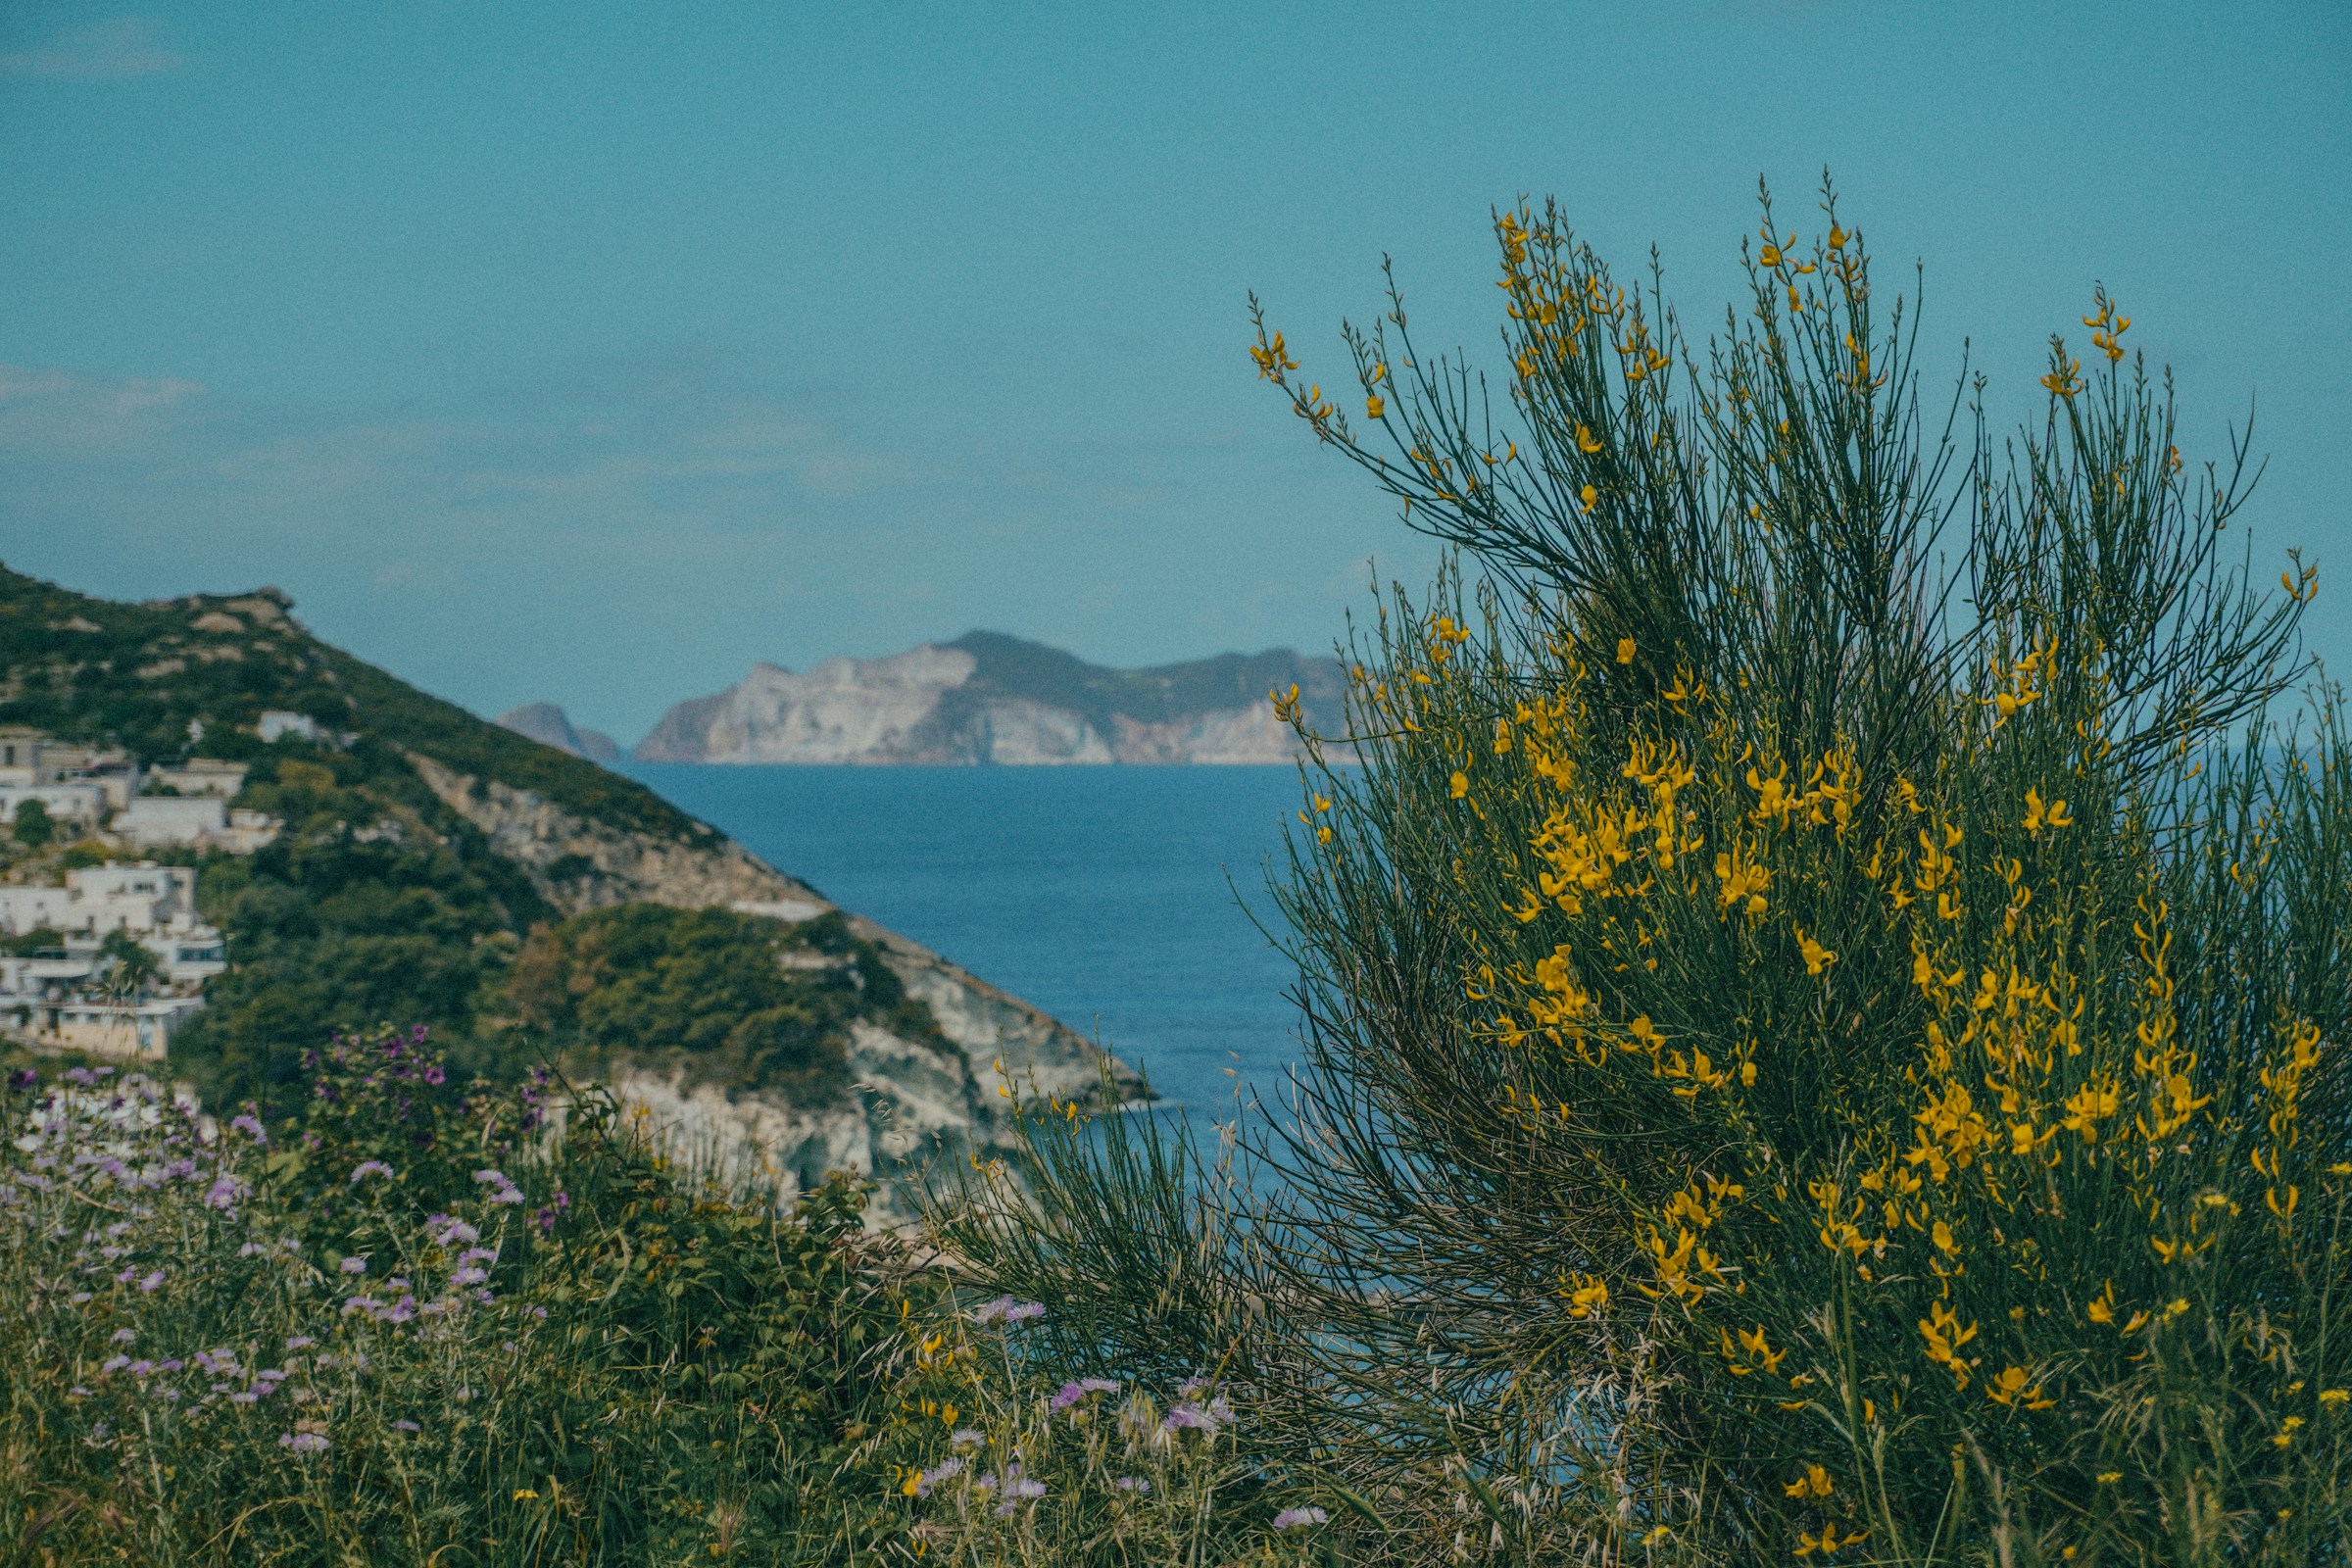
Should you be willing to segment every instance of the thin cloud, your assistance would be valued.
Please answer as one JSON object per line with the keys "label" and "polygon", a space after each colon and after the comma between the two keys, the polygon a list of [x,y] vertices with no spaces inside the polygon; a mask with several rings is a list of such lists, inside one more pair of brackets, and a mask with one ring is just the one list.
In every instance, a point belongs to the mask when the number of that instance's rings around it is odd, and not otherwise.
{"label": "thin cloud", "polygon": [[184,57],[160,43],[153,23],[141,17],[125,17],[57,33],[45,43],[28,49],[0,53],[0,74],[76,80],[122,79],[172,72],[184,64]]}

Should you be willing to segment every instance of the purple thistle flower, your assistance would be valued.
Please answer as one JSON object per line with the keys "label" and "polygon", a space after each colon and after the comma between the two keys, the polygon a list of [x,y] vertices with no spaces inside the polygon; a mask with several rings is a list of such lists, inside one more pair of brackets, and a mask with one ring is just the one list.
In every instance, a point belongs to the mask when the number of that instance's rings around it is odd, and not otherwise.
{"label": "purple thistle flower", "polygon": [[979,1446],[985,1443],[985,1437],[979,1430],[968,1428],[955,1430],[950,1439],[951,1447]]}
{"label": "purple thistle flower", "polygon": [[1092,1377],[1067,1383],[1054,1396],[1050,1404],[1051,1410],[1057,1413],[1074,1405],[1091,1394],[1115,1392],[1120,1385],[1114,1380]]}
{"label": "purple thistle flower", "polygon": [[100,1367],[101,1373],[110,1373],[130,1367],[132,1363],[128,1355],[117,1354],[107,1359]]}
{"label": "purple thistle flower", "polygon": [[277,1440],[280,1446],[288,1448],[298,1454],[313,1454],[326,1451],[331,1446],[328,1440],[322,1435],[305,1432],[281,1434]]}
{"label": "purple thistle flower", "polygon": [[144,1294],[152,1294],[165,1283],[167,1276],[165,1270],[157,1269],[142,1277],[138,1283],[140,1291]]}
{"label": "purple thistle flower", "polygon": [[1318,1506],[1291,1506],[1278,1513],[1272,1523],[1275,1530],[1288,1530],[1303,1526],[1319,1525],[1328,1522],[1327,1511]]}
{"label": "purple thistle flower", "polygon": [[204,1203],[215,1208],[224,1210],[232,1209],[250,1190],[248,1183],[233,1174],[224,1172],[217,1176],[203,1199]]}
{"label": "purple thistle flower", "polygon": [[421,1430],[420,1426],[413,1420],[402,1419],[392,1422],[393,1430],[401,1431],[412,1434],[418,1434]]}
{"label": "purple thistle flower", "polygon": [[1148,1478],[1130,1475],[1116,1478],[1112,1484],[1116,1490],[1137,1494],[1149,1493],[1152,1489],[1152,1484]]}
{"label": "purple thistle flower", "polygon": [[379,1175],[389,1179],[394,1177],[393,1168],[381,1160],[370,1159],[362,1162],[353,1169],[348,1180],[350,1185],[356,1186],[368,1177],[373,1175]]}
{"label": "purple thistle flower", "polygon": [[262,1122],[249,1111],[232,1118],[229,1125],[232,1130],[245,1132],[257,1146],[266,1147],[268,1143],[268,1135]]}
{"label": "purple thistle flower", "polygon": [[369,1263],[365,1257],[353,1255],[344,1257],[338,1265],[342,1273],[355,1275],[367,1273]]}
{"label": "purple thistle flower", "polygon": [[113,1344],[129,1344],[135,1342],[137,1337],[135,1330],[126,1327],[116,1330],[110,1338]]}
{"label": "purple thistle flower", "polygon": [[964,1467],[964,1461],[959,1458],[950,1458],[939,1465],[920,1473],[916,1478],[915,1495],[919,1497],[927,1496],[935,1487],[960,1473]]}
{"label": "purple thistle flower", "polygon": [[317,1343],[315,1339],[306,1335],[298,1335],[290,1338],[285,1342],[284,1348],[288,1352],[297,1351],[314,1347]]}

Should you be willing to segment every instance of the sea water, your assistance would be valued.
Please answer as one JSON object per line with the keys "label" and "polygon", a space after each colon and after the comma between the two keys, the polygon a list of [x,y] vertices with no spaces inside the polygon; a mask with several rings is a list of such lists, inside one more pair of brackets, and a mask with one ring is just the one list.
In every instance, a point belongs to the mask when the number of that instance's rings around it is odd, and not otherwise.
{"label": "sea water", "polygon": [[1291,962],[1267,939],[1282,928],[1266,887],[1301,796],[1296,770],[1279,766],[865,767],[629,764],[621,769],[838,904],[904,934],[1062,1020],[1148,1074],[1154,1090],[1193,1118],[1224,1120],[1241,1086],[1279,1105],[1285,1069],[1298,1056]]}

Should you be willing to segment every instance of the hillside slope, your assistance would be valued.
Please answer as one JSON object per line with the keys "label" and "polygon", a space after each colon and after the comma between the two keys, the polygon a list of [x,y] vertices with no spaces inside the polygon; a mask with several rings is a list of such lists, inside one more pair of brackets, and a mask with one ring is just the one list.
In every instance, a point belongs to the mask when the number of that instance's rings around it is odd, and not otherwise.
{"label": "hillside slope", "polygon": [[833,659],[803,674],[760,662],[735,688],[674,706],[635,750],[639,760],[687,762],[932,764],[1280,763],[1296,756],[1296,738],[1273,714],[1266,693],[1297,684],[1308,713],[1340,711],[1345,677],[1337,661],[1280,650],[1128,670],[1091,664],[1065,652],[999,633],[975,631],[945,645],[927,645],[877,660]]}
{"label": "hillside slope", "polygon": [[[725,1144],[760,1135],[762,1155],[789,1171],[892,1170],[925,1141],[977,1150],[1002,1143],[1002,1088],[1085,1098],[1099,1090],[1105,1058],[1065,1026],[902,937],[848,912],[629,779],[478,718],[311,636],[276,590],[131,605],[92,598],[0,568],[0,718],[83,744],[120,746],[150,761],[194,753],[251,763],[242,804],[283,819],[282,837],[252,857],[202,857],[205,912],[230,934],[231,972],[213,981],[206,1015],[174,1048],[174,1066],[219,1102],[268,1097],[298,1079],[300,1057],[335,1032],[386,1022],[432,1025],[474,1071],[509,1076],[542,1056],[597,1071]],[[771,977],[750,991],[697,988],[699,949],[646,938],[628,953],[605,952],[614,909],[722,910],[702,937],[755,956]],[[567,1009],[528,1005],[532,946],[585,944]],[[692,1013],[701,1045],[612,1023],[659,979],[681,1030]],[[264,743],[256,728],[265,710],[301,713],[319,733]],[[757,1062],[797,1064],[762,1080]]]}

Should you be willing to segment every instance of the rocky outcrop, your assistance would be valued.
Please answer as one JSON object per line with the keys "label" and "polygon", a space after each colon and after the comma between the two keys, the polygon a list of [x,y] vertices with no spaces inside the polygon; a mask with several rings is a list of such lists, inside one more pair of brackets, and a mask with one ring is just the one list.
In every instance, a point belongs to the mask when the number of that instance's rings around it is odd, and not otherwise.
{"label": "rocky outcrop", "polygon": [[[717,1159],[757,1159],[797,1180],[839,1167],[886,1177],[923,1158],[1003,1147],[1005,1114],[1013,1100],[1045,1096],[1093,1102],[1103,1095],[1122,1101],[1142,1092],[1140,1077],[1056,1019],[869,918],[844,912],[853,933],[875,944],[911,996],[928,1004],[945,1044],[906,1041],[868,1023],[858,1024],[849,1059],[854,1083],[849,1100],[816,1107],[799,1106],[777,1096],[634,1071],[619,1072],[609,1085],[624,1102],[644,1106],[689,1147]],[[701,843],[666,841],[584,820],[530,792],[460,773],[414,751],[408,760],[434,795],[485,835],[494,851],[528,869],[545,897],[565,913],[640,900],[691,908],[720,906],[796,922],[836,910],[824,896],[713,833]]]}
{"label": "rocky outcrop", "polygon": [[926,645],[880,660],[831,660],[803,674],[760,662],[736,687],[674,706],[634,751],[639,760],[710,763],[926,764],[1280,763],[1297,757],[1296,738],[1274,715],[1265,692],[1297,684],[1309,716],[1340,712],[1343,678],[1337,662],[1280,651],[1128,671],[1092,665],[1054,649],[977,631],[948,645]]}
{"label": "rocky outcrop", "polygon": [[645,1115],[688,1158],[774,1181],[785,1198],[816,1186],[830,1171],[850,1171],[880,1180],[870,1213],[882,1224],[912,1218],[910,1197],[895,1179],[914,1176],[933,1160],[994,1155],[1008,1148],[1006,1102],[986,1093],[963,1051],[904,1038],[862,1020],[853,1025],[847,1060],[854,1080],[846,1098],[812,1109],[764,1093],[729,1092],[714,1084],[689,1084],[682,1070],[660,1073],[624,1067],[606,1085],[631,1113]]}
{"label": "rocky outcrop", "polygon": [[573,727],[562,706],[539,701],[508,711],[494,720],[499,726],[568,754],[605,765],[618,760],[619,750],[615,741],[596,730]]}
{"label": "rocky outcrop", "polygon": [[730,840],[706,830],[700,841],[667,840],[588,820],[527,790],[456,772],[422,753],[409,752],[408,760],[436,797],[485,834],[495,852],[522,865],[552,904],[568,914],[613,904],[642,901],[687,907],[758,906],[755,911],[803,920],[834,907],[812,889],[766,864]]}

